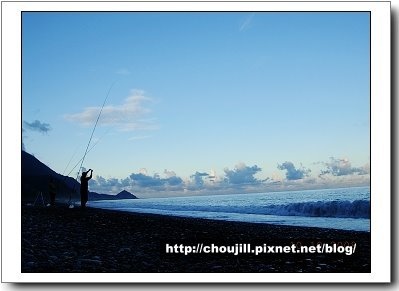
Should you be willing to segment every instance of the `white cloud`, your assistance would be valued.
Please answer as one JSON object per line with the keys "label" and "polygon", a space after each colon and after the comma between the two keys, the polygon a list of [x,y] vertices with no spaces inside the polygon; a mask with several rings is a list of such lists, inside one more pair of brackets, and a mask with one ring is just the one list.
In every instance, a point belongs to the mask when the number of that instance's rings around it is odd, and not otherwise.
{"label": "white cloud", "polygon": [[367,164],[362,167],[353,167],[350,161],[346,158],[338,158],[330,157],[330,162],[325,162],[324,164],[327,168],[326,170],[322,170],[321,175],[324,175],[329,174],[335,176],[357,175],[366,175],[370,174],[370,166],[371,165]]}
{"label": "white cloud", "polygon": [[173,171],[170,171],[166,169],[165,168],[164,173],[167,178],[175,177],[176,175],[177,174]]}
{"label": "white cloud", "polygon": [[230,184],[236,185],[245,184],[249,185],[250,184],[257,184],[262,183],[262,180],[260,180],[254,177],[259,171],[260,173],[262,169],[255,165],[251,167],[246,165],[246,164],[241,162],[237,164],[233,170],[229,170],[227,167],[224,171],[228,182]]}
{"label": "white cloud", "polygon": [[145,175],[149,174],[148,173],[147,169],[145,168],[141,168],[140,170],[139,168],[139,173]]}
{"label": "white cloud", "polygon": [[[144,91],[138,90],[132,90],[131,95],[125,99],[123,103],[119,105],[108,105],[103,108],[98,125],[113,126],[122,131],[151,130],[158,128],[153,119],[146,118],[151,111],[146,105],[153,100],[152,99],[144,95]],[[67,120],[81,124],[85,126],[89,126],[93,125],[98,117],[102,107],[87,107],[81,112],[72,114],[68,114],[64,116]]]}
{"label": "white cloud", "polygon": [[[252,166],[248,166],[244,163],[238,163],[232,171],[226,168],[223,175],[212,181],[209,173],[197,171],[189,177],[181,177],[174,171],[169,169],[165,169],[160,173],[149,174],[149,171],[145,168],[140,168],[135,172],[124,178],[110,178],[106,179],[99,176],[92,180],[90,187],[91,190],[99,193],[117,193],[124,189],[136,194],[143,195],[149,195],[155,197],[164,197],[186,195],[198,195],[242,193],[254,193],[282,191],[319,189],[343,187],[366,186],[370,184],[370,175],[366,174],[340,175],[327,174],[316,176],[311,176],[303,175],[301,179],[296,179],[297,175],[302,175],[303,167],[298,169],[294,167],[285,167],[285,170],[291,171],[290,178],[287,178],[287,173],[283,176],[280,171],[273,173],[271,178],[261,179],[256,178],[255,175],[261,173],[262,169],[256,165]],[[345,169],[351,168],[346,158],[339,161]],[[360,168],[363,172],[369,172],[369,165],[367,164]],[[212,169],[212,177],[217,176]]]}
{"label": "white cloud", "polygon": [[286,179],[289,180],[296,180],[303,179],[309,176],[309,173],[312,171],[309,169],[307,169],[301,166],[301,168],[296,168],[294,164],[292,162],[288,161],[278,165],[278,169],[282,170],[286,170]]}

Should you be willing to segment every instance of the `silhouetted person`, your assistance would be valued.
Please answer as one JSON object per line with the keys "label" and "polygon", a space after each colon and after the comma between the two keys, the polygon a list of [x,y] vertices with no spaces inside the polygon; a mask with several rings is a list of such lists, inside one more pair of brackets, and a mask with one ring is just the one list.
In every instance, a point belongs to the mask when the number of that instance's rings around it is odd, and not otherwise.
{"label": "silhouetted person", "polygon": [[53,206],[55,205],[56,189],[56,187],[53,177],[50,177],[49,186],[50,205]]}
{"label": "silhouetted person", "polygon": [[[88,182],[92,177],[93,170],[91,169],[90,169],[86,172],[82,172],[81,181],[80,194],[81,192],[81,207],[84,208],[86,207],[86,204],[88,200]],[[90,176],[87,176],[90,171]]]}

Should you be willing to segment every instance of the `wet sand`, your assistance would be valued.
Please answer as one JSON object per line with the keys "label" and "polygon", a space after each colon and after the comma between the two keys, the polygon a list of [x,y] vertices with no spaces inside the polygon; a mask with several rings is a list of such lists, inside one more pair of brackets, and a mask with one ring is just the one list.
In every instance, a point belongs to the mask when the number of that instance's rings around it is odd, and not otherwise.
{"label": "wet sand", "polygon": [[[22,207],[22,257],[21,268],[22,272],[55,272],[59,273],[92,272],[126,273],[151,272],[192,272],[234,272],[240,273],[275,272],[312,272],[316,273],[343,272],[370,272],[370,233],[327,229],[233,222],[122,212],[90,208],[84,209],[77,208],[71,209],[64,205],[58,205],[54,207]],[[222,245],[251,244],[251,246],[276,245],[311,245],[317,242],[328,243],[337,243],[342,246],[357,244],[354,255],[338,254],[291,254],[229,254],[165,254],[166,245],[182,244],[196,246],[200,243]]]}

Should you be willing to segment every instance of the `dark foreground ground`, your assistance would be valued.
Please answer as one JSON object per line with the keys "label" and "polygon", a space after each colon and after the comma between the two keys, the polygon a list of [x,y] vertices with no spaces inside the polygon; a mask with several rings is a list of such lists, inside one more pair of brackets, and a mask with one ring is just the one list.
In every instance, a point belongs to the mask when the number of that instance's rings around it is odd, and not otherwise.
{"label": "dark foreground ground", "polygon": [[[89,208],[85,209],[76,208],[72,209],[60,205],[53,208],[47,207],[22,207],[22,272],[132,272],[283,272],[370,272],[370,233],[323,229],[231,222],[141,214],[135,214]],[[199,243],[207,244],[232,245],[249,242],[252,246],[265,244],[272,245],[310,245],[318,242],[350,245],[357,244],[354,255],[315,254],[264,254],[256,256],[252,254],[188,254],[165,254],[165,244],[182,244],[195,246]]]}

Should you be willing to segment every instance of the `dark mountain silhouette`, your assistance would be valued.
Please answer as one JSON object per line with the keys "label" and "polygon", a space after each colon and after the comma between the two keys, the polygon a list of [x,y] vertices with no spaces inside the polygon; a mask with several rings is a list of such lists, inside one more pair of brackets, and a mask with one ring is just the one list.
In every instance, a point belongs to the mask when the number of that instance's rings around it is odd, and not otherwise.
{"label": "dark mountain silhouette", "polygon": [[21,170],[22,176],[27,176],[32,175],[39,176],[44,175],[51,176],[55,176],[58,174],[57,173],[44,164],[35,157],[32,155],[24,151],[22,151],[22,165]]}
{"label": "dark mountain silhouette", "polygon": [[115,196],[119,198],[117,199],[130,199],[130,198],[132,194],[129,192],[125,190],[122,191]]}
{"label": "dark mountain silhouette", "polygon": [[[42,192],[44,199],[48,201],[48,186],[51,176],[54,180],[57,188],[56,202],[68,202],[71,196],[72,201],[80,202],[80,183],[75,180],[74,178],[62,175],[57,173],[40,161],[32,155],[22,150],[21,159],[21,180],[22,202],[34,201],[40,192]],[[116,195],[102,194],[93,192],[89,192],[89,200],[104,200],[127,199],[137,199],[137,197],[127,191],[124,190]]]}
{"label": "dark mountain silhouette", "polygon": [[122,191],[116,195],[101,194],[94,192],[89,192],[89,201],[92,200],[106,200],[125,199],[137,199],[137,197],[129,192],[124,190]]}

